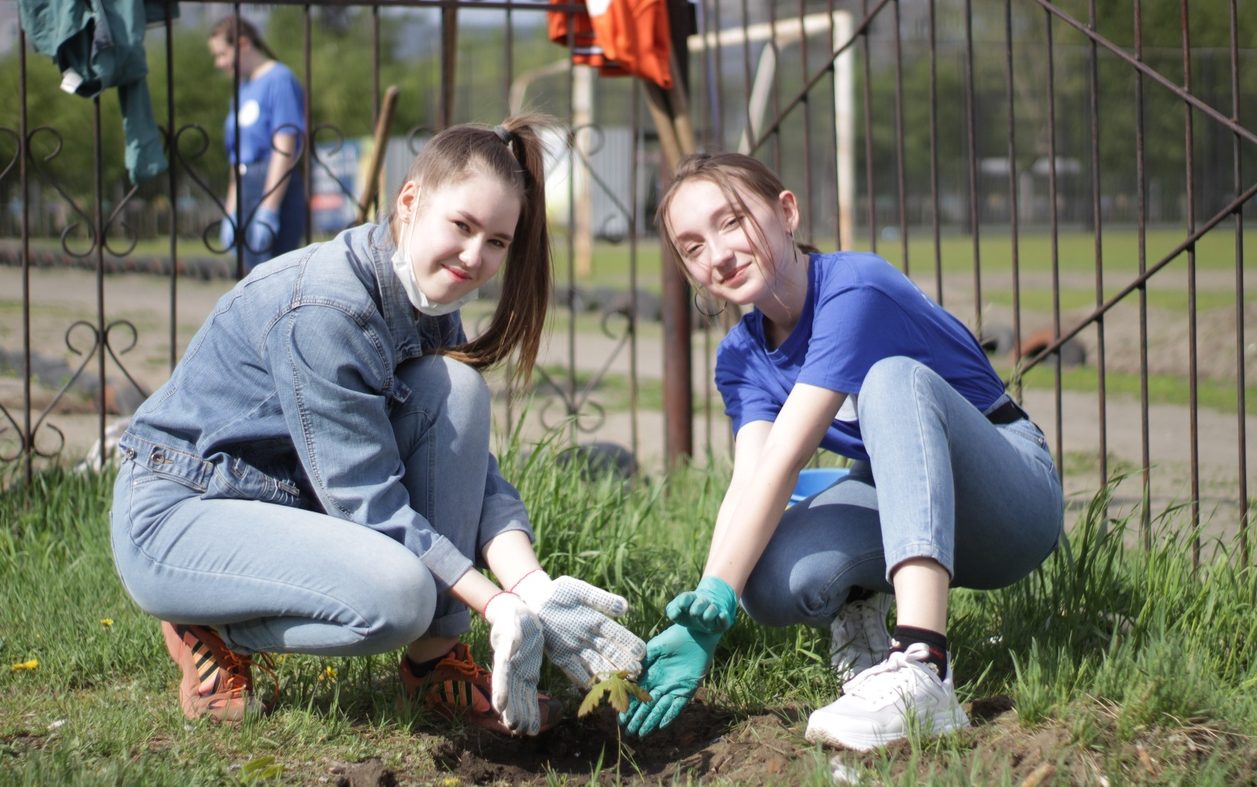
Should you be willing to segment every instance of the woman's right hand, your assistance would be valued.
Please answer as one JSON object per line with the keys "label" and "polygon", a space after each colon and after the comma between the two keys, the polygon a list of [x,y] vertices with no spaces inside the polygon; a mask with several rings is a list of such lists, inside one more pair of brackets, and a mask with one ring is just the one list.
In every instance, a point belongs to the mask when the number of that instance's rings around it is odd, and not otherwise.
{"label": "woman's right hand", "polygon": [[541,717],[537,694],[544,643],[542,625],[536,615],[530,611],[518,595],[501,591],[491,599],[484,609],[484,617],[490,624],[490,643],[493,650],[492,691],[491,704],[501,716],[503,723],[514,732],[527,735],[535,735],[540,731]]}
{"label": "woman's right hand", "polygon": [[723,634],[692,630],[679,624],[675,624],[648,641],[643,677],[640,684],[651,696],[650,702],[642,702],[634,698],[626,712],[620,715],[619,720],[629,735],[645,736],[672,723],[693,696],[712,663],[715,649]]}

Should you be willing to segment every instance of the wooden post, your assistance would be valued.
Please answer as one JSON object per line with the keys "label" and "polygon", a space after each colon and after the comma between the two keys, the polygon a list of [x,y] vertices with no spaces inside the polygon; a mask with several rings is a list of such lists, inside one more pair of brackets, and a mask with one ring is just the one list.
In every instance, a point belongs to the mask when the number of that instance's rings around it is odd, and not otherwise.
{"label": "wooden post", "polygon": [[458,9],[456,5],[450,4],[441,8],[441,83],[440,94],[441,98],[440,115],[441,129],[447,128],[453,123],[457,56],[458,21],[457,17]]}
{"label": "wooden post", "polygon": [[[662,317],[663,321],[664,364],[665,457],[669,465],[693,455],[693,407],[690,286],[666,243],[661,236]],[[692,29],[692,8],[686,0],[667,0],[671,37],[673,87],[667,92],[650,82],[645,82],[648,105],[658,131],[665,162],[662,180],[669,182],[681,158],[695,151],[694,137],[688,114],[688,62],[687,39]]]}
{"label": "wooden post", "polygon": [[386,90],[376,124],[374,135],[373,147],[369,157],[364,188],[357,200],[356,225],[366,221],[372,204],[379,189],[380,170],[387,151],[389,126],[399,93],[398,87],[390,85]]}

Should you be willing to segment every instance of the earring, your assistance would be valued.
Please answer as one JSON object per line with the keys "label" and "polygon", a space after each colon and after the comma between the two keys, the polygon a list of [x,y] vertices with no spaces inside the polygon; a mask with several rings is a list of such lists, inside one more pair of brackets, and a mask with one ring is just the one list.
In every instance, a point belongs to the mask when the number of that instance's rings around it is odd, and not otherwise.
{"label": "earring", "polygon": [[[727,303],[722,301],[719,309],[713,312],[704,309],[700,303],[699,296],[700,292],[705,288],[699,287],[693,292],[693,299],[695,310],[701,315],[709,319],[714,319],[720,316],[725,310]],[[704,296],[703,300],[708,300],[707,296]]]}

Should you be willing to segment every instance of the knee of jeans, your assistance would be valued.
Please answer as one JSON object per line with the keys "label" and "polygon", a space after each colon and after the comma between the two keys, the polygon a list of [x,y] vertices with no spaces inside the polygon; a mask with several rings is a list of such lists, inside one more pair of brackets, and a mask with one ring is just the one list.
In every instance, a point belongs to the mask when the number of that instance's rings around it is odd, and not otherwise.
{"label": "knee of jeans", "polygon": [[772,627],[782,627],[807,622],[817,616],[813,609],[816,605],[805,594],[778,582],[755,582],[753,578],[745,586],[741,600],[743,609],[752,620],[761,625]]}
{"label": "knee of jeans", "polygon": [[478,423],[489,417],[491,401],[491,395],[484,378],[478,370],[464,363],[445,356],[426,356],[417,363],[406,367],[402,380],[420,395],[431,395],[435,393],[445,400],[445,408],[454,421],[466,420]]}
{"label": "knee of jeans", "polygon": [[913,373],[919,368],[929,368],[915,359],[904,356],[889,356],[879,360],[870,367],[861,385],[861,399],[867,393],[884,395],[902,391],[910,385]]}
{"label": "knee of jeans", "polygon": [[374,595],[373,618],[366,622],[363,638],[376,644],[381,651],[399,648],[419,638],[429,629],[435,611],[436,593],[435,583],[429,571],[416,560],[404,571],[393,571],[377,586],[378,590]]}
{"label": "knee of jeans", "polygon": [[875,414],[878,409],[893,413],[899,418],[902,413],[902,404],[906,399],[919,396],[918,384],[920,380],[919,372],[925,372],[936,377],[934,372],[917,360],[902,356],[891,356],[879,360],[871,366],[862,383],[857,403],[857,414],[861,421]]}

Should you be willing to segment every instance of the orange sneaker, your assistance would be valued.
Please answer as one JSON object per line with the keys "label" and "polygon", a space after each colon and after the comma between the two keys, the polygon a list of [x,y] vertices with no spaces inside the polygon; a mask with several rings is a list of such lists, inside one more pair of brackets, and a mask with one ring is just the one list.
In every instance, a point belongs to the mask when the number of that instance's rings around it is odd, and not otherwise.
{"label": "orange sneaker", "polygon": [[[447,655],[441,659],[430,673],[421,677],[414,674],[409,659],[403,654],[399,667],[400,678],[407,696],[412,700],[420,699],[425,706],[448,718],[464,718],[482,728],[505,735],[512,734],[492,705],[492,688],[491,673],[476,663],[468,647],[458,642]],[[561,703],[540,692],[538,696],[541,720],[540,733],[550,729],[562,719]]]}
{"label": "orange sneaker", "polygon": [[247,715],[265,712],[264,704],[253,695],[252,657],[232,652],[211,628],[193,625],[178,625],[163,621],[161,626],[168,652],[183,673],[180,688],[180,702],[184,715],[190,719],[207,718],[216,722],[238,722]]}

